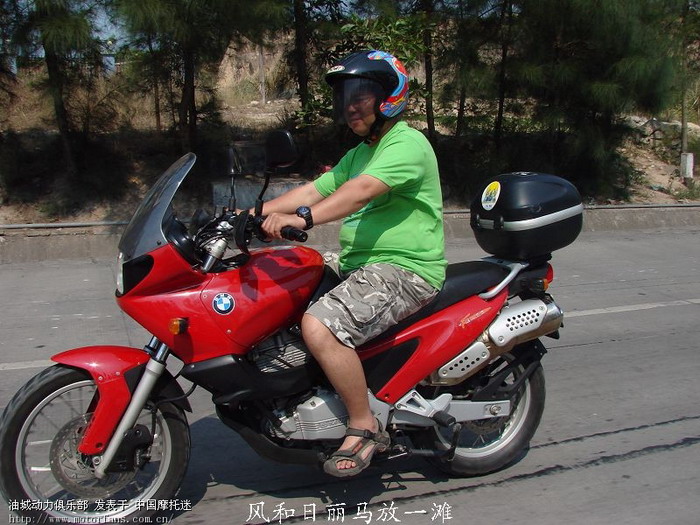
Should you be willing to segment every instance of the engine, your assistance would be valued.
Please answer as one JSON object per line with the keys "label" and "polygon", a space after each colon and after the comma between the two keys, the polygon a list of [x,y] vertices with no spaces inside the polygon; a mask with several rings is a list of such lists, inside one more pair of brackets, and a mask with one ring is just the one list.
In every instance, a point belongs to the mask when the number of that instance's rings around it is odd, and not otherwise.
{"label": "engine", "polygon": [[[286,401],[285,404],[271,410],[274,417],[269,418],[264,425],[267,434],[274,438],[294,440],[329,440],[343,438],[348,418],[346,408],[336,393],[324,388],[316,388],[311,392],[293,402]],[[262,373],[273,374],[306,366],[313,359],[298,331],[293,328],[276,333],[258,345],[249,355],[252,362]]]}
{"label": "engine", "polygon": [[276,438],[294,440],[332,440],[344,437],[348,417],[347,411],[338,394],[323,388],[317,388],[313,395],[295,406],[293,410],[283,409],[272,411],[278,420],[274,423],[268,419],[265,426],[269,435]]}
{"label": "engine", "polygon": [[262,342],[249,354],[252,361],[261,372],[272,373],[290,369],[306,365],[311,360],[311,356],[300,335],[297,335],[296,330],[290,329],[278,332]]}

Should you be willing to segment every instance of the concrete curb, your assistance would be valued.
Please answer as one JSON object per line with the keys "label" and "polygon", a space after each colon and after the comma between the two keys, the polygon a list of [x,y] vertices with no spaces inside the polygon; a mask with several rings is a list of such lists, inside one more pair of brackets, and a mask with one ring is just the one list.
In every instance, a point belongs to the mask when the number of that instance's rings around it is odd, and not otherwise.
{"label": "concrete curb", "polygon": [[[0,225],[0,264],[43,261],[48,260],[116,257],[118,242],[124,227],[124,223],[94,223],[84,224],[67,223],[63,224],[23,225]],[[584,212],[584,231],[598,232],[621,230],[692,228],[700,226],[700,204],[686,205],[608,206],[587,207]],[[473,240],[468,211],[445,212],[445,234],[447,243],[455,243]],[[336,246],[340,222],[315,227],[311,234],[312,245]]]}

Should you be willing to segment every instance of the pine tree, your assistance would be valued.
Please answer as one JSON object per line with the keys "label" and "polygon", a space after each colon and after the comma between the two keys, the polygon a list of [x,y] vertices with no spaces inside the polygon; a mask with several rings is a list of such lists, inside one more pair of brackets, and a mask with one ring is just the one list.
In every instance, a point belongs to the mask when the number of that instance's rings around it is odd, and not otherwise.
{"label": "pine tree", "polygon": [[523,37],[520,50],[519,79],[526,95],[536,99],[536,118],[549,132],[548,153],[553,164],[562,153],[563,140],[573,140],[569,168],[588,174],[588,183],[593,186],[609,177],[609,167],[615,156],[615,150],[623,136],[617,122],[619,115],[634,109],[653,113],[666,106],[671,100],[674,75],[673,62],[669,55],[669,40],[664,34],[664,23],[667,19],[669,2],[654,0],[521,0],[518,18]]}
{"label": "pine tree", "polygon": [[17,46],[30,54],[35,48],[41,48],[48,75],[48,89],[53,105],[56,122],[60,135],[65,160],[70,178],[79,172],[81,158],[75,135],[75,125],[67,107],[71,88],[75,84],[85,80],[85,75],[102,67],[99,49],[100,43],[95,36],[94,15],[99,3],[82,0],[39,0],[29,1],[17,0],[12,2],[14,25],[13,39]]}
{"label": "pine tree", "polygon": [[178,56],[178,73],[182,77],[180,99],[178,106],[178,126],[180,130],[184,149],[194,149],[197,143],[197,130],[198,110],[195,96],[198,76],[206,66],[219,63],[232,39],[245,35],[256,43],[261,43],[261,36],[276,27],[283,4],[282,0],[265,0],[251,3],[240,0],[175,0],[168,2],[157,0],[115,0],[118,11],[125,21],[130,32],[136,36],[149,35],[153,53],[168,48]]}

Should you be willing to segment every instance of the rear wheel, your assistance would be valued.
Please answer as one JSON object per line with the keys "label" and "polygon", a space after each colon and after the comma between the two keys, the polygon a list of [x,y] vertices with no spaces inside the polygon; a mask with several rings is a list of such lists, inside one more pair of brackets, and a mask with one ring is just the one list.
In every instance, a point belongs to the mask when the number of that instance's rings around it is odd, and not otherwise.
{"label": "rear wheel", "polygon": [[29,381],[12,399],[0,419],[0,489],[14,511],[23,516],[34,518],[39,522],[64,520],[76,523],[92,523],[108,521],[126,522],[133,518],[155,514],[159,502],[174,496],[186,471],[190,446],[188,425],[182,411],[168,402],[155,405],[149,402],[140,415],[137,424],[143,424],[153,435],[153,443],[140,453],[142,465],[128,472],[110,473],[103,479],[95,478],[92,458],[77,452],[77,446],[89,421],[98,394],[93,379],[86,372],[58,365],[45,370]]}
{"label": "rear wheel", "polygon": [[[538,366],[525,381],[520,389],[511,399],[511,414],[502,417],[460,422],[462,429],[454,457],[451,461],[442,458],[429,460],[446,473],[458,476],[473,476],[486,474],[501,469],[510,463],[527,448],[539,424],[545,406],[545,382],[542,367]],[[505,354],[477,375],[464,383],[434,393],[435,396],[447,392],[451,393],[454,399],[470,399],[476,382],[486,383],[490,377],[494,376],[515,360],[511,354]],[[432,427],[416,436],[416,443],[425,448],[445,450],[450,448],[451,431],[436,427]],[[502,386],[506,388],[514,383],[525,372],[525,366],[516,366],[505,379]]]}

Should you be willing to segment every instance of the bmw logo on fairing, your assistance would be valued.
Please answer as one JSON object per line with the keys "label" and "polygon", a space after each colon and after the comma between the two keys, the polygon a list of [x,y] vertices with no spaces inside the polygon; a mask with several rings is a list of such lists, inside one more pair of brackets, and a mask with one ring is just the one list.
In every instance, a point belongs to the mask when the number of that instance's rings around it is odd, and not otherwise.
{"label": "bmw logo on fairing", "polygon": [[213,309],[218,313],[224,315],[228,314],[232,312],[235,306],[235,301],[232,295],[225,293],[218,293],[214,298],[212,302]]}

